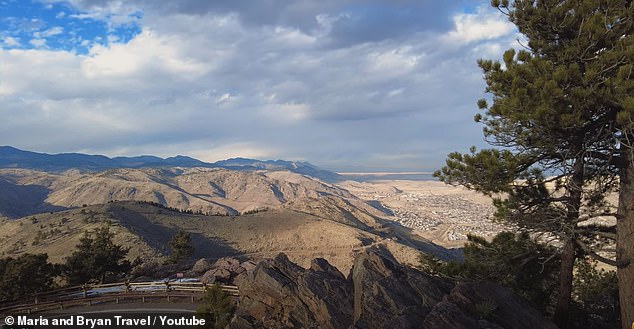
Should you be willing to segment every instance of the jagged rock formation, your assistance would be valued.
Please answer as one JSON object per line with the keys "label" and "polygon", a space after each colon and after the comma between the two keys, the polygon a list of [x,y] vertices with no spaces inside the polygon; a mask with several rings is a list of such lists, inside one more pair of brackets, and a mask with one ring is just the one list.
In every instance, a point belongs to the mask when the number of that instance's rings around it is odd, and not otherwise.
{"label": "jagged rock formation", "polygon": [[544,318],[526,302],[506,288],[490,282],[462,283],[455,286],[447,281],[399,264],[384,248],[371,248],[355,260],[352,270],[347,278],[323,259],[315,259],[309,269],[304,269],[291,262],[284,254],[261,262],[253,269],[239,276],[235,281],[239,288],[241,295],[236,315],[230,327],[234,329],[251,328],[431,328],[556,328],[550,321]]}
{"label": "jagged rock formation", "polygon": [[261,261],[255,269],[240,277],[236,281],[242,295],[236,319],[231,328],[250,328],[254,326],[262,326],[266,328],[282,328],[313,327],[317,324],[322,328],[345,328],[347,323],[351,323],[353,310],[353,292],[351,286],[344,276],[335,268],[322,259],[315,259],[312,263],[310,269],[306,270],[293,263],[283,254],[279,254],[275,259]]}

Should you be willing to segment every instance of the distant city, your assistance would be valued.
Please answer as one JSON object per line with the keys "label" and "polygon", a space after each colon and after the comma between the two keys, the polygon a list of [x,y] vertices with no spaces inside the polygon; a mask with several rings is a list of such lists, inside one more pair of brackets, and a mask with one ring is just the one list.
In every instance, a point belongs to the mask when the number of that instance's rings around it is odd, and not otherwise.
{"label": "distant city", "polygon": [[347,179],[359,181],[369,181],[392,180],[404,180],[423,181],[427,181],[438,180],[433,177],[433,173],[429,172],[357,172],[359,173],[351,172],[338,172],[339,175]]}

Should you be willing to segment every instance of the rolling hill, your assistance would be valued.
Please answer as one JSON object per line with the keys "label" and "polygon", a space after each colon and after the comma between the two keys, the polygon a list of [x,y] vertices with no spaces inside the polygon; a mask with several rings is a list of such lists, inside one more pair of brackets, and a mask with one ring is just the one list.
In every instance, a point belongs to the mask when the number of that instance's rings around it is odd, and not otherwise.
{"label": "rolling hill", "polygon": [[[125,200],[150,202],[167,207],[199,214],[230,215],[284,207],[292,208],[339,221],[353,223],[375,227],[380,226],[383,213],[357,198],[344,189],[309,177],[286,171],[238,171],[219,168],[151,168],[133,169],[123,168],[88,173],[72,170],[61,173],[53,173],[22,169],[0,169],[0,215],[12,218],[38,213]],[[341,211],[330,212],[335,205],[346,211],[344,216]],[[353,218],[347,213],[357,214],[361,219]]]}
{"label": "rolling hill", "polygon": [[103,225],[109,225],[115,234],[115,243],[130,249],[128,258],[132,260],[138,257],[146,261],[161,261],[169,252],[167,243],[178,230],[184,230],[192,236],[192,243],[195,249],[194,258],[215,258],[231,256],[256,260],[273,256],[282,251],[294,261],[304,266],[309,266],[311,260],[316,257],[325,258],[345,273],[351,267],[354,257],[364,249],[380,243],[385,244],[402,261],[415,264],[421,248],[425,246],[441,257],[451,257],[451,253],[432,244],[416,245],[396,241],[388,236],[389,229],[369,230],[287,208],[280,208],[241,216],[212,216],[188,214],[140,201],[119,201],[56,212],[39,214],[12,220],[0,220],[0,257],[15,256],[25,253],[47,253],[52,262],[63,262],[65,257],[70,255],[84,233]]}

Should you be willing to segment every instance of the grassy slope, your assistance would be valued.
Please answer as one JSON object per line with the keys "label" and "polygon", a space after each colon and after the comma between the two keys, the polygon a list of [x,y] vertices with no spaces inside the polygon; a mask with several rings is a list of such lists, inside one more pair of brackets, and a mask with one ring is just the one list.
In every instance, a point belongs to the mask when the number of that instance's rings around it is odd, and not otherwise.
{"label": "grassy slope", "polygon": [[189,232],[192,236],[197,258],[203,257],[242,256],[256,259],[273,256],[279,252],[286,252],[291,259],[305,266],[315,257],[325,257],[345,272],[349,269],[353,255],[362,245],[381,240],[379,236],[344,224],[288,209],[276,209],[245,216],[205,216],[184,214],[142,203],[127,201],[85,207],[59,212],[34,215],[15,220],[0,221],[0,256],[14,256],[23,253],[48,253],[52,262],[60,262],[73,251],[75,246],[86,230],[91,230],[105,223],[111,223],[111,230],[116,233],[116,242],[130,248],[129,258],[153,259],[165,255],[169,239],[179,228]]}

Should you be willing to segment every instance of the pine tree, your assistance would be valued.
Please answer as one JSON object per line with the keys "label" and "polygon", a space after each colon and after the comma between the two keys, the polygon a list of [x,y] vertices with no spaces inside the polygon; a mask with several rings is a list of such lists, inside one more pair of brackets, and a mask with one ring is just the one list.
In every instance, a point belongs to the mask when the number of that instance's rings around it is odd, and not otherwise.
{"label": "pine tree", "polygon": [[110,232],[109,226],[104,226],[97,229],[93,232],[86,232],[80,241],[72,255],[66,258],[63,270],[63,273],[69,284],[83,284],[93,280],[103,283],[116,278],[129,272],[131,268],[130,262],[124,258],[127,256],[128,250],[113,242],[114,233]]}
{"label": "pine tree", "polygon": [[24,254],[14,259],[10,257],[5,259],[0,260],[0,300],[23,298],[21,297],[30,297],[32,294],[48,290],[52,288],[54,279],[58,272],[58,267],[48,262],[48,254]]}
{"label": "pine tree", "polygon": [[182,230],[180,230],[170,239],[169,244],[171,250],[171,254],[168,260],[174,263],[192,256],[194,252],[194,248],[191,244],[191,236],[187,233]]}
{"label": "pine tree", "polygon": [[235,308],[229,296],[225,294],[219,286],[213,285],[207,289],[203,298],[202,304],[198,306],[196,314],[206,320],[204,328],[217,328],[219,329],[227,327],[231,320]]}
{"label": "pine tree", "polygon": [[[546,232],[557,237],[562,244],[559,296],[554,320],[562,327],[566,327],[575,258],[582,252],[608,263],[618,265],[623,327],[631,324],[634,313],[634,265],[628,266],[629,259],[634,259],[634,213],[630,208],[634,201],[634,165],[630,140],[634,140],[632,118],[634,111],[634,84],[632,77],[634,66],[634,5],[631,0],[542,0],[518,0],[513,2],[492,0],[492,5],[507,15],[528,41],[520,51],[509,50],[504,53],[502,62],[483,60],[478,62],[484,73],[488,93],[492,94],[492,104],[483,99],[477,104],[484,113],[476,115],[476,121],[484,123],[484,136],[490,144],[501,149],[473,150],[468,154],[453,153],[448,156],[447,165],[436,174],[445,182],[461,184],[494,197],[498,217],[512,221],[525,229]],[[617,262],[601,257],[590,246],[596,237],[617,239]],[[618,215],[617,235],[612,227],[578,225],[582,220],[600,215]],[[605,194],[619,189],[619,208],[616,214],[605,201]]]}

